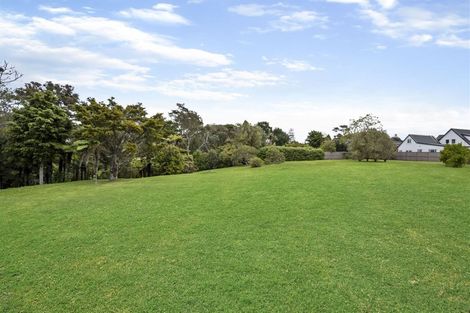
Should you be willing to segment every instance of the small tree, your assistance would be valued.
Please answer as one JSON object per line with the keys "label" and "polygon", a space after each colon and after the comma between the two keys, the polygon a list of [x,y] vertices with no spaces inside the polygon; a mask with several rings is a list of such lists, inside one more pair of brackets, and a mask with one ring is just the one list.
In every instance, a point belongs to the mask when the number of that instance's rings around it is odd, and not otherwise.
{"label": "small tree", "polygon": [[372,128],[365,130],[355,133],[351,137],[351,143],[350,147],[353,154],[353,157],[360,161],[364,159],[368,160],[371,159],[375,161],[381,159],[385,161],[392,158],[395,149],[395,145],[385,131]]}
{"label": "small tree", "polygon": [[321,144],[320,148],[325,152],[335,152],[336,150],[336,144],[333,140],[329,139],[327,139]]}
{"label": "small tree", "polygon": [[446,145],[441,152],[440,159],[446,166],[459,168],[464,166],[470,159],[470,151],[461,144],[453,144],[449,145]]}
{"label": "small tree", "polygon": [[322,133],[318,131],[313,130],[309,132],[307,137],[306,139],[306,143],[310,146],[314,148],[319,148],[325,139]]}

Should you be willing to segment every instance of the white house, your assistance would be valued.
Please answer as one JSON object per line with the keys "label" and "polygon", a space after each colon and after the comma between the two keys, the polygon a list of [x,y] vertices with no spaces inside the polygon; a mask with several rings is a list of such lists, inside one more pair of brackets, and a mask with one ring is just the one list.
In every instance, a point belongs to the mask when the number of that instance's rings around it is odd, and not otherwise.
{"label": "white house", "polygon": [[449,144],[459,144],[459,143],[466,147],[470,148],[470,130],[462,129],[457,129],[451,128],[448,132],[443,135],[439,136],[438,139],[439,143],[444,145]]}
{"label": "white house", "polygon": [[409,134],[398,147],[398,152],[439,152],[444,149],[444,145],[439,142],[434,136],[424,135],[419,135]]}

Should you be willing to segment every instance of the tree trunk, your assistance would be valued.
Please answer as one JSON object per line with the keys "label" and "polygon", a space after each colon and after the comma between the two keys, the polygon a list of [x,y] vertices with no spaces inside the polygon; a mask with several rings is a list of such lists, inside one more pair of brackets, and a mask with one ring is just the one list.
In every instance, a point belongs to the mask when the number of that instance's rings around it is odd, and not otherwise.
{"label": "tree trunk", "polygon": [[44,165],[42,161],[41,161],[39,169],[39,184],[42,185],[44,184]]}

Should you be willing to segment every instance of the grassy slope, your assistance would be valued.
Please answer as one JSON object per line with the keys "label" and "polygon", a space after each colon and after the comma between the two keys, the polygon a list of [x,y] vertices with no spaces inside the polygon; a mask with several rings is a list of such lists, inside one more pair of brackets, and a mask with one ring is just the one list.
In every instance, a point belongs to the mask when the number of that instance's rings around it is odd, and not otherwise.
{"label": "grassy slope", "polygon": [[364,163],[344,161],[320,161],[288,163],[256,169],[235,168],[184,175],[94,184],[86,182],[53,185],[0,191],[0,312],[143,312],[166,311],[292,311],[351,312],[355,311],[464,312],[470,310],[470,168],[453,169],[434,163]]}

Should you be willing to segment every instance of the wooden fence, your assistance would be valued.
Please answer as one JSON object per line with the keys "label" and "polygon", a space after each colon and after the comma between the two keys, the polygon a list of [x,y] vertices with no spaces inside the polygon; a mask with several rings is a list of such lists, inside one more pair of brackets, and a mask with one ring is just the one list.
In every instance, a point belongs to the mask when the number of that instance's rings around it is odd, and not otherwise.
{"label": "wooden fence", "polygon": [[393,158],[397,160],[412,161],[422,161],[439,162],[440,160],[440,153],[438,152],[397,152],[395,158]]}
{"label": "wooden fence", "polygon": [[338,160],[345,159],[346,157],[347,152],[325,152],[324,155],[324,159],[327,160]]}

